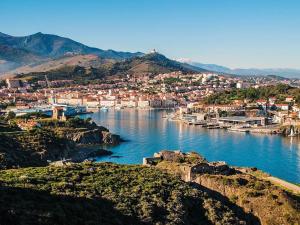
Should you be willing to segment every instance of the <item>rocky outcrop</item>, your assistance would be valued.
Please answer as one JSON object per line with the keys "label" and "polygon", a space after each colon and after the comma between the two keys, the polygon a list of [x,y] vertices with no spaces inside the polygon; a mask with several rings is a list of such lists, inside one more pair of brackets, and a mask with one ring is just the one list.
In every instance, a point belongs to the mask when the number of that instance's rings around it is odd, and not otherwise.
{"label": "rocky outcrop", "polygon": [[259,219],[261,224],[287,225],[297,223],[296,221],[300,221],[299,199],[295,196],[273,185],[269,182],[265,180],[257,178],[249,174],[237,174],[232,176],[216,175],[200,175],[193,181],[196,183],[206,188],[212,193],[220,193],[220,194],[244,209],[245,212],[254,214]]}
{"label": "rocky outcrop", "polygon": [[104,144],[107,144],[116,145],[120,143],[120,136],[115,134],[113,134],[109,132],[103,131],[102,134],[102,140]]}
{"label": "rocky outcrop", "polygon": [[95,129],[77,129],[72,132],[66,133],[66,138],[67,138],[73,141],[78,144],[108,144],[115,145],[120,143],[120,136],[115,134],[113,134],[108,131],[97,128]]}
{"label": "rocky outcrop", "polygon": [[99,157],[105,156],[109,156],[113,154],[114,153],[108,150],[102,149],[96,149],[93,147],[89,147],[91,148],[83,148],[77,152],[71,157],[70,161],[73,162],[77,162],[75,163],[86,161],[84,160],[90,159],[88,160],[92,159],[93,162],[94,158]]}
{"label": "rocky outcrop", "polygon": [[[188,182],[196,188],[206,191],[208,194],[213,195],[223,202],[230,202],[244,211],[250,217],[247,217],[247,224],[280,225],[298,224],[300,218],[299,197],[276,186],[271,183],[264,177],[263,173],[254,168],[234,168],[229,166],[224,162],[200,162],[188,159],[191,157],[188,153],[184,154],[179,152],[168,152],[167,157],[161,159],[155,166],[165,171],[179,176],[183,180]],[[174,155],[179,155],[184,156],[179,162]],[[167,154],[159,154],[163,156]]]}
{"label": "rocky outcrop", "polygon": [[101,144],[102,142],[102,138],[101,131],[98,130],[100,129],[86,130],[87,129],[83,130],[81,128],[81,130],[74,131],[76,132],[66,134],[66,137],[71,140],[78,144]]}

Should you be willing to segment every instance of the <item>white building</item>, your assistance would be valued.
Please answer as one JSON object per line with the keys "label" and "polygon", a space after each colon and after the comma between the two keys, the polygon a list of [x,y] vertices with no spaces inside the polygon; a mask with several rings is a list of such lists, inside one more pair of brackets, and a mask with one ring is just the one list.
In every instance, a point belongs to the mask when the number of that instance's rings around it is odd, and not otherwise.
{"label": "white building", "polygon": [[114,100],[101,100],[100,102],[100,106],[105,107],[114,107],[116,103]]}
{"label": "white building", "polygon": [[98,100],[87,100],[85,103],[86,106],[92,108],[96,108],[100,106],[100,101]]}
{"label": "white building", "polygon": [[138,107],[141,108],[146,108],[150,107],[150,104],[148,100],[139,100],[137,103]]}
{"label": "white building", "polygon": [[137,107],[137,105],[138,105],[136,101],[132,100],[122,100],[120,105],[122,106],[120,107]]}
{"label": "white building", "polygon": [[242,82],[238,82],[236,85],[236,88],[239,89],[243,88],[243,83]]}

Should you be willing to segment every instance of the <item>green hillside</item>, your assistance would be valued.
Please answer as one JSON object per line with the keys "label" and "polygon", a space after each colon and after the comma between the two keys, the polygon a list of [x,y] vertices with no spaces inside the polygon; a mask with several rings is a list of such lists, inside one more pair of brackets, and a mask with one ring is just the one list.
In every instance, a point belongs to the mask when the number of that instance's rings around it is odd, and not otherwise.
{"label": "green hillside", "polygon": [[121,61],[104,61],[96,66],[92,67],[72,66],[66,66],[58,69],[52,70],[45,72],[36,72],[25,74],[21,74],[16,77],[23,78],[28,78],[33,82],[37,80],[44,80],[44,74],[51,80],[64,79],[69,79],[73,80],[78,83],[83,83],[96,82],[102,79],[112,77],[118,77],[125,78],[129,75],[133,76],[156,75],[161,73],[165,73],[177,71],[181,71],[184,73],[190,73],[201,72],[206,71],[201,69],[169,59],[162,55],[157,53],[153,53],[140,57],[136,57],[129,59]]}
{"label": "green hillside", "polygon": [[246,215],[231,209],[226,205],[211,197],[205,191],[192,188],[188,184],[173,176],[164,173],[159,170],[147,167],[137,166],[118,165],[106,163],[96,164],[87,163],[83,164],[74,164],[63,167],[51,167],[31,168],[1,171],[0,176],[0,212],[1,224],[77,224],[100,224],[104,225],[123,224],[196,224],[240,224]]}

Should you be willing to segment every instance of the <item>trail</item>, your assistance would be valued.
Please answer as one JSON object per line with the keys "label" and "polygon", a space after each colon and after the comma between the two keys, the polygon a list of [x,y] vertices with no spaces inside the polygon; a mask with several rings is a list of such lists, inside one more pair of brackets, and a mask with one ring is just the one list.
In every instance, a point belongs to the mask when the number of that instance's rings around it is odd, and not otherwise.
{"label": "trail", "polygon": [[297,194],[300,194],[300,186],[298,186],[296,185],[283,180],[276,177],[273,177],[272,176],[265,178],[267,179],[275,184],[277,184],[283,187],[292,191]]}

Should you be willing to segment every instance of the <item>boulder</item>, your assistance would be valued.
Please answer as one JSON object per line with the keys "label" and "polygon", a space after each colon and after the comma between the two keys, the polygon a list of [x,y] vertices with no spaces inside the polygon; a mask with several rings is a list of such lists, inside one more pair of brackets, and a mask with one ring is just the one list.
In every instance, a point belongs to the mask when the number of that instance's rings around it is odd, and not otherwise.
{"label": "boulder", "polygon": [[115,145],[120,143],[120,136],[115,134],[113,134],[108,131],[100,129],[96,128],[98,129],[86,130],[82,130],[67,134],[67,138],[72,140],[73,141],[78,144],[108,144]]}
{"label": "boulder", "polygon": [[102,142],[102,137],[101,133],[98,129],[94,129],[92,130],[87,130],[75,132],[71,135],[73,137],[69,137],[76,143],[81,144],[101,144]]}
{"label": "boulder", "polygon": [[120,143],[120,136],[106,131],[102,131],[102,141],[105,145],[106,144],[116,145]]}

